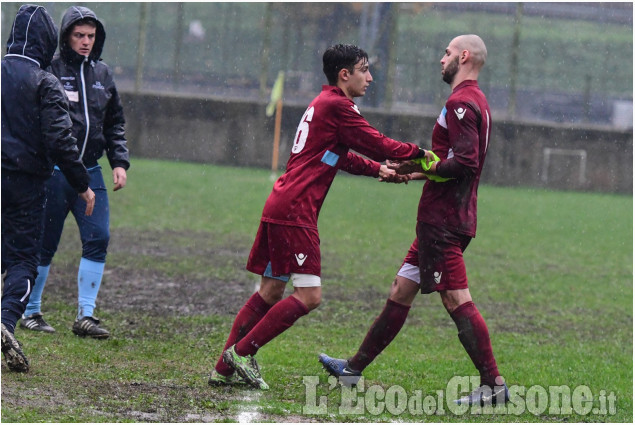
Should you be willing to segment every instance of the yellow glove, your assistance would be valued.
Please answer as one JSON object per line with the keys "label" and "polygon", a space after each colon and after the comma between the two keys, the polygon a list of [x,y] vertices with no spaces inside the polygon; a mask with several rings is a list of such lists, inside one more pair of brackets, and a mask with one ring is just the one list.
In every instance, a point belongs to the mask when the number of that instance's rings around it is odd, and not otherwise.
{"label": "yellow glove", "polygon": [[432,165],[440,161],[440,159],[432,150],[428,151],[431,152],[434,160],[430,160],[426,157],[418,158],[412,161],[418,162],[421,166],[428,180],[436,182],[446,182],[453,178],[444,178],[437,175],[429,174],[428,173],[431,169]]}

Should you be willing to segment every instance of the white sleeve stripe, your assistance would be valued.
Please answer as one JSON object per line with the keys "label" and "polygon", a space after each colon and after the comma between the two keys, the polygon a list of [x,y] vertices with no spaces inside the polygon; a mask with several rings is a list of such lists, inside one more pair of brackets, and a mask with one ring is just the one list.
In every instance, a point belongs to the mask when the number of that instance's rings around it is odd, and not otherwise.
{"label": "white sleeve stripe", "polygon": [[489,114],[487,110],[486,111],[486,120],[487,124],[486,133],[486,137],[485,152],[487,152],[489,140]]}

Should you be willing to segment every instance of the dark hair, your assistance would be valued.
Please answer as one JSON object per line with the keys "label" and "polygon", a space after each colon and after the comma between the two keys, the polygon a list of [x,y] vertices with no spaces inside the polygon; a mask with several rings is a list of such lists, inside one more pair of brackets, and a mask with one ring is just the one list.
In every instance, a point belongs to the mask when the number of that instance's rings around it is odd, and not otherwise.
{"label": "dark hair", "polygon": [[87,25],[93,28],[97,28],[97,24],[95,20],[89,17],[85,17],[78,20],[72,23],[67,29],[64,36],[64,43],[68,45],[71,36],[73,32],[77,26]]}
{"label": "dark hair", "polygon": [[330,85],[336,85],[338,80],[338,74],[341,69],[346,69],[353,73],[355,64],[356,64],[362,59],[368,60],[368,54],[362,49],[357,46],[348,44],[337,44],[330,47],[324,52],[323,59],[323,71]]}
{"label": "dark hair", "polygon": [[87,25],[96,28],[97,26],[96,20],[90,17],[86,17],[81,19],[80,19],[73,23],[71,28],[74,28],[75,26],[82,25]]}

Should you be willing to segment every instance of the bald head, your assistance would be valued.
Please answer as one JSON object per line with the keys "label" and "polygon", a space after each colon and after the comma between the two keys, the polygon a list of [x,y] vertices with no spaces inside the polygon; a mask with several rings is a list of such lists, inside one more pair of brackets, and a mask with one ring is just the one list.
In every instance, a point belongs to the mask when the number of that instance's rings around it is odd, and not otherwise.
{"label": "bald head", "polygon": [[487,57],[487,49],[482,39],[478,35],[471,34],[467,35],[462,35],[457,37],[452,41],[455,43],[459,50],[466,50],[470,52],[470,55],[473,66],[479,69],[484,65]]}
{"label": "bald head", "polygon": [[481,69],[486,61],[487,51],[484,43],[480,37],[476,35],[471,34],[456,36],[449,44],[440,62],[442,66],[442,79],[454,89],[457,85],[466,80],[477,80]]}

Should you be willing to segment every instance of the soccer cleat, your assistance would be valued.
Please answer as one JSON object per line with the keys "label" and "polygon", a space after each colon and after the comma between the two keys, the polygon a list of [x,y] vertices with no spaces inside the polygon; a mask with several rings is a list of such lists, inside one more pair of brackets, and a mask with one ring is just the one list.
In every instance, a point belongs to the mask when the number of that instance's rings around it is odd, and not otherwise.
{"label": "soccer cleat", "polygon": [[223,352],[223,361],[228,365],[235,369],[235,370],[248,384],[257,389],[268,390],[269,388],[268,384],[262,378],[258,364],[253,356],[239,356],[235,351],[235,344]]}
{"label": "soccer cleat", "polygon": [[110,336],[109,331],[99,326],[100,321],[96,318],[88,316],[86,316],[76,320],[73,325],[72,330],[73,333],[81,337],[85,337],[88,336],[97,339],[106,339]]}
{"label": "soccer cleat", "polygon": [[508,388],[505,383],[501,386],[496,385],[493,388],[488,385],[482,385],[475,389],[472,393],[457,400],[454,402],[459,405],[466,404],[470,406],[475,405],[483,406],[488,405],[506,404],[510,400]]}
{"label": "soccer cleat", "polygon": [[23,372],[25,373],[29,371],[29,362],[21,348],[20,344],[15,337],[13,333],[9,332],[5,325],[1,323],[1,350],[6,360],[9,369],[16,372]]}
{"label": "soccer cleat", "polygon": [[214,369],[213,369],[208,380],[208,384],[211,386],[222,386],[243,385],[247,385],[247,383],[238,373],[233,373],[229,376],[225,376],[219,373]]}
{"label": "soccer cleat", "polygon": [[323,353],[319,355],[319,361],[327,372],[331,375],[338,377],[340,381],[346,385],[351,386],[356,385],[362,375],[361,372],[350,368],[347,360],[334,358],[333,358]]}
{"label": "soccer cleat", "polygon": [[54,333],[55,329],[51,326],[43,319],[43,315],[40,313],[35,313],[26,317],[22,316],[20,323],[20,327],[24,329],[49,333]]}

